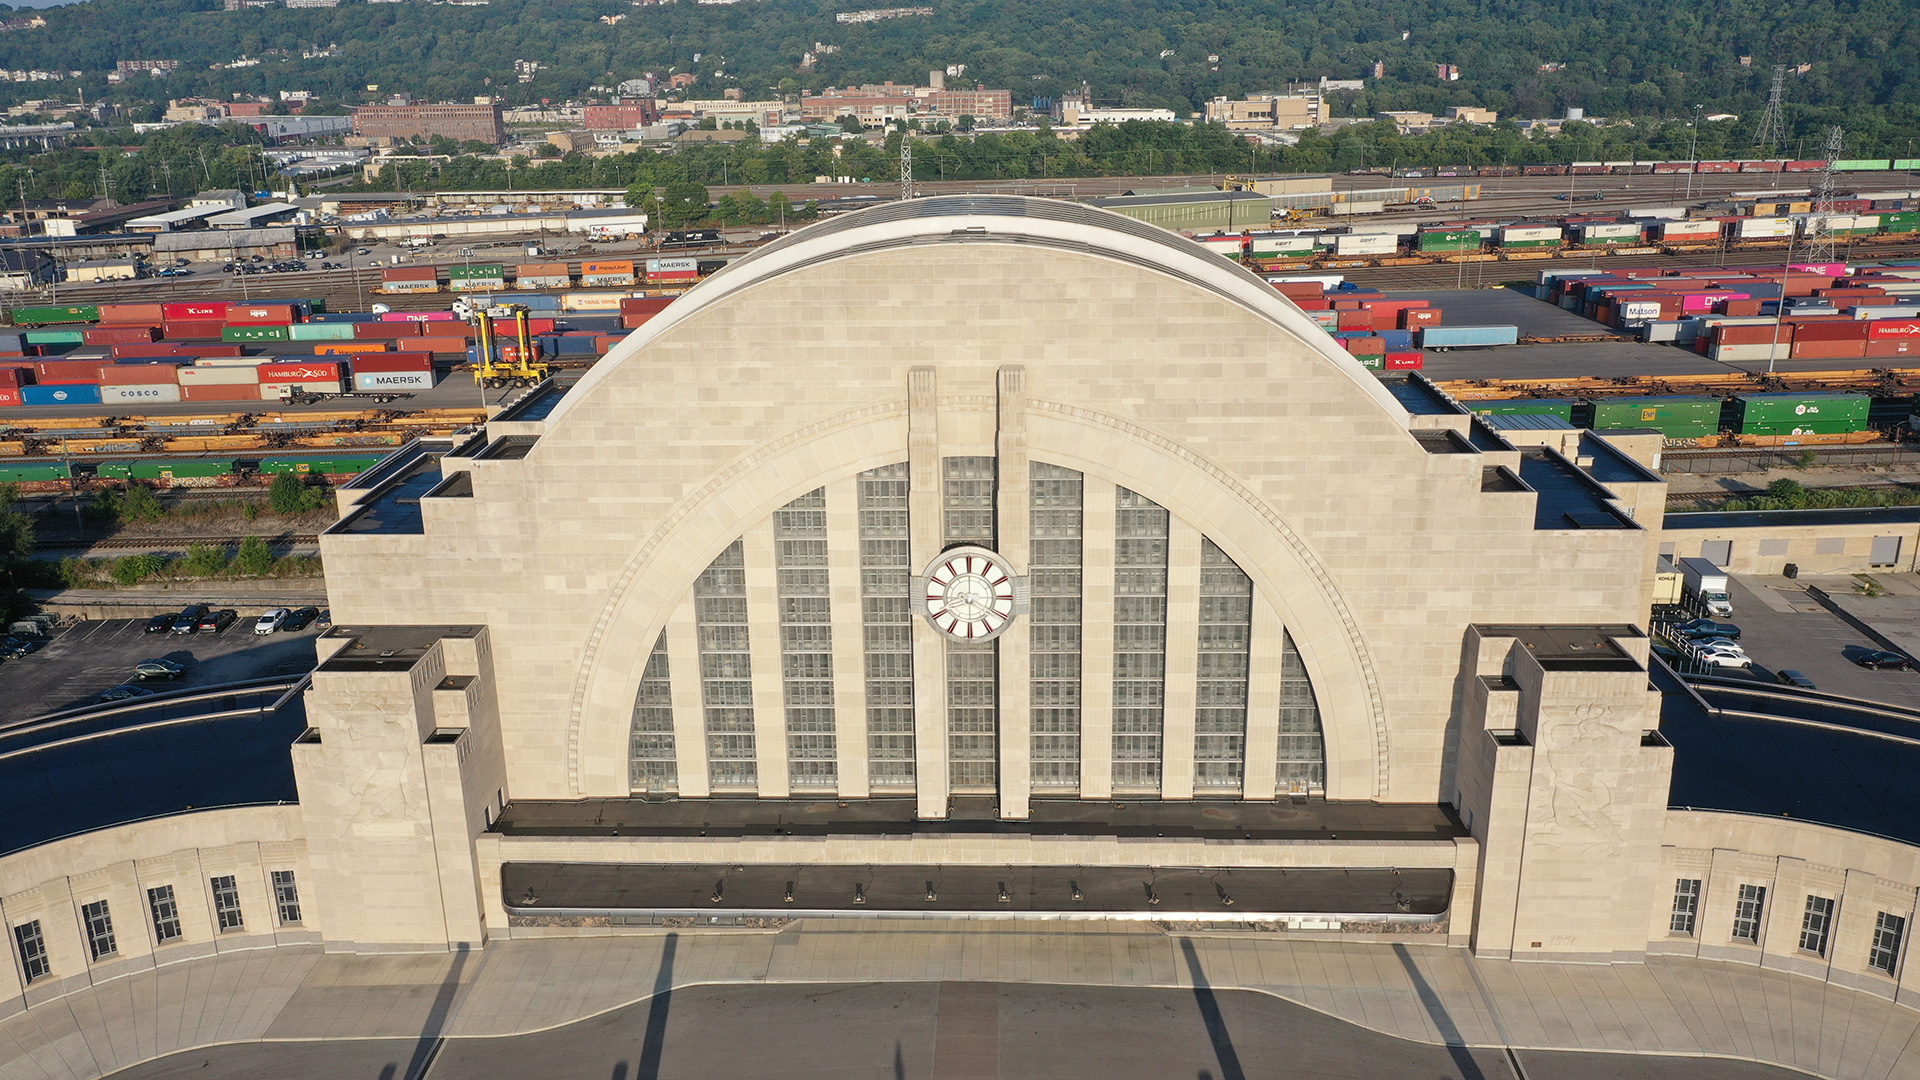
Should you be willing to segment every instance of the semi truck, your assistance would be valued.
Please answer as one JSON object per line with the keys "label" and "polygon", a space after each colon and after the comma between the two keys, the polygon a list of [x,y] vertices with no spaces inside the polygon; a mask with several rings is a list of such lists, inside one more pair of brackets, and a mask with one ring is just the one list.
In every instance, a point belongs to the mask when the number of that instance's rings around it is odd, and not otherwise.
{"label": "semi truck", "polygon": [[1706,558],[1691,557],[1680,559],[1683,591],[1690,602],[1698,605],[1705,614],[1711,617],[1725,617],[1733,614],[1726,572]]}

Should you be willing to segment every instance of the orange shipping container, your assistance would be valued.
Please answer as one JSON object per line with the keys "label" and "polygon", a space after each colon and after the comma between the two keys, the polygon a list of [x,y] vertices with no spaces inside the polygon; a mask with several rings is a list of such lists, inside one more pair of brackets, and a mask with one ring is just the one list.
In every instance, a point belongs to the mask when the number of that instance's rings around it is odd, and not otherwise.
{"label": "orange shipping container", "polygon": [[158,304],[101,304],[99,308],[99,322],[107,324],[117,323],[158,325],[165,321],[162,306]]}
{"label": "orange shipping container", "polygon": [[323,342],[314,344],[314,354],[318,356],[331,355],[351,355],[380,353],[388,351],[389,341],[362,341],[360,342]]}

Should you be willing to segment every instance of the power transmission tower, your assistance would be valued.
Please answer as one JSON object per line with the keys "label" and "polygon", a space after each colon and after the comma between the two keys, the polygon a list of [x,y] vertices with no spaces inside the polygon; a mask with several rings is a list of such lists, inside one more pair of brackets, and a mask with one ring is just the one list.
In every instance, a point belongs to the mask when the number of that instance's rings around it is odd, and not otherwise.
{"label": "power transmission tower", "polygon": [[914,196],[913,170],[910,132],[903,127],[900,148],[900,174],[899,178],[902,200],[911,200]]}
{"label": "power transmission tower", "polygon": [[1811,210],[1805,260],[1810,263],[1830,263],[1834,261],[1834,235],[1832,223],[1836,182],[1836,165],[1844,151],[1844,131],[1836,125],[1830,130],[1825,149],[1825,164]]}
{"label": "power transmission tower", "polygon": [[1775,65],[1772,85],[1767,105],[1756,130],[1754,148],[1764,160],[1776,156],[1784,136],[1783,110],[1786,69],[1785,65]]}

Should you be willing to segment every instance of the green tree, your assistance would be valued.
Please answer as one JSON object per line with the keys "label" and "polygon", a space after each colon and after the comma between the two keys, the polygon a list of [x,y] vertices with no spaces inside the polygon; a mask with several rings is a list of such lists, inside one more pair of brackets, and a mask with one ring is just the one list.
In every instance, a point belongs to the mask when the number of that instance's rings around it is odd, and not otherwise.
{"label": "green tree", "polygon": [[138,554],[125,556],[115,559],[111,567],[110,576],[115,583],[124,586],[134,586],[142,581],[163,571],[166,567],[167,561],[165,557],[157,554]]}
{"label": "green tree", "polygon": [[2,625],[31,612],[34,605],[21,590],[26,587],[30,569],[27,564],[35,549],[34,525],[30,515],[18,507],[18,488],[12,484],[0,484],[0,617]]}
{"label": "green tree", "polygon": [[225,549],[214,545],[197,543],[191,545],[186,556],[182,561],[181,568],[187,575],[200,578],[213,577],[226,571],[231,563]]}
{"label": "green tree", "polygon": [[273,513],[281,515],[295,515],[318,509],[323,503],[324,493],[306,485],[298,473],[285,472],[276,474],[269,487],[269,505]]}
{"label": "green tree", "polygon": [[680,228],[704,219],[708,215],[710,205],[706,187],[701,183],[668,183],[658,201],[658,211],[660,228]]}
{"label": "green tree", "polygon": [[271,572],[275,559],[269,546],[261,537],[246,537],[240,545],[233,564],[240,574],[250,577],[261,577]]}

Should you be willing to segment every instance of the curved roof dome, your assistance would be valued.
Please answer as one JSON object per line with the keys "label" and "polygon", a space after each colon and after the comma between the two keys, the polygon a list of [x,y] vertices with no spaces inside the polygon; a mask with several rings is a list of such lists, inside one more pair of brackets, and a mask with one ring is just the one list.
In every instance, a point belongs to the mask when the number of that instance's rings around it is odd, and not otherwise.
{"label": "curved roof dome", "polygon": [[1403,428],[1407,423],[1406,411],[1381,383],[1290,302],[1255,274],[1175,234],[1118,214],[1077,203],[1032,197],[967,195],[934,197],[886,204],[810,226],[734,262],[686,294],[616,348],[584,378],[549,418],[555,424],[619,365],[678,324],[762,282],[827,261],[911,246],[956,243],[1018,244],[1113,259],[1161,273],[1237,305],[1267,321],[1334,365]]}

